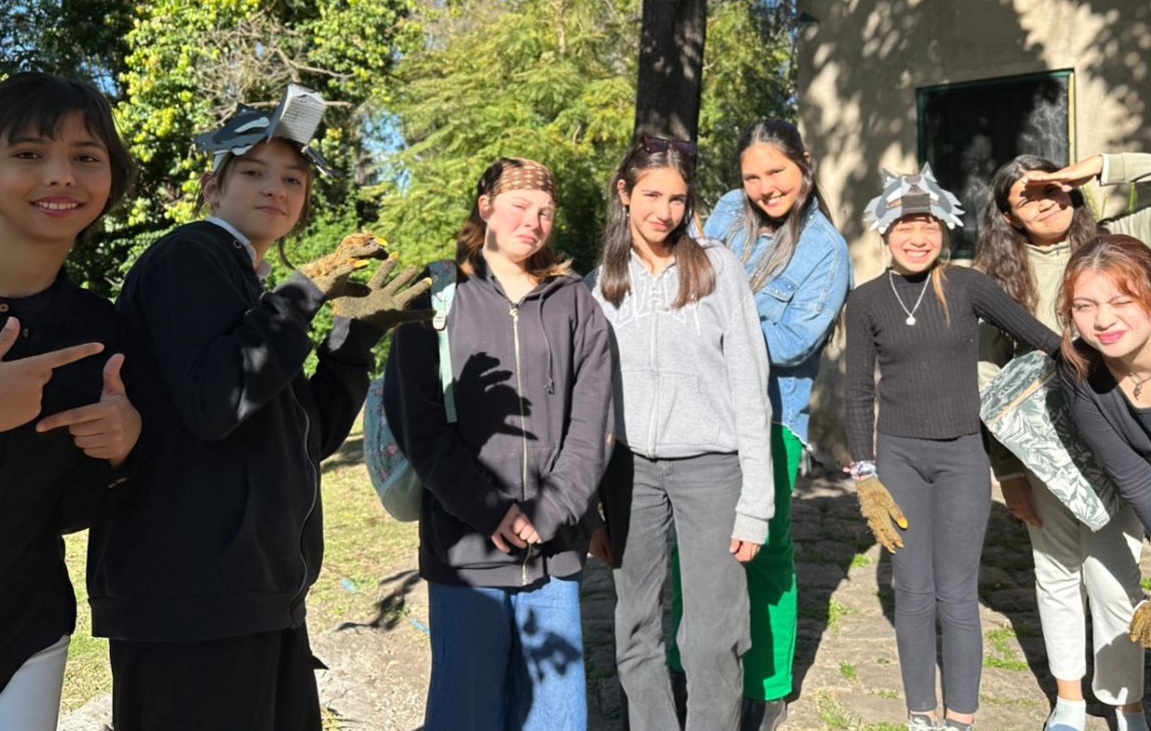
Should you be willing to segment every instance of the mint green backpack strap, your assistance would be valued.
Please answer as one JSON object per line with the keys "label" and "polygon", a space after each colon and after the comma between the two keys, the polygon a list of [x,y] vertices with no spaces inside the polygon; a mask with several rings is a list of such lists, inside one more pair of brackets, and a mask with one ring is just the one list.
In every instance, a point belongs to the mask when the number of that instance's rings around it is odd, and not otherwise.
{"label": "mint green backpack strap", "polygon": [[457,269],[454,261],[446,260],[430,263],[429,268],[433,281],[431,299],[435,315],[432,322],[438,334],[440,379],[443,387],[445,411],[448,423],[455,423],[457,419],[454,397],[454,378],[451,361],[450,344],[447,326],[447,318],[454,300],[457,275]]}

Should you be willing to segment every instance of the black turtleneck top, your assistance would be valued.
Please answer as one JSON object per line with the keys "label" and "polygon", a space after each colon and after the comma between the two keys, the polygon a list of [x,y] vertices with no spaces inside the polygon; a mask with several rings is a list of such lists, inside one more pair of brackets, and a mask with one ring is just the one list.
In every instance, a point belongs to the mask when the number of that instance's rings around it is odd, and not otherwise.
{"label": "black turtleneck top", "polygon": [[[848,446],[854,461],[875,459],[874,432],[930,440],[944,440],[980,432],[978,376],[978,322],[983,319],[1033,347],[1053,355],[1059,347],[1059,337],[1015,303],[998,285],[978,271],[960,267],[945,267],[943,289],[947,305],[946,314],[927,273],[906,278],[890,271],[852,291],[846,304],[846,426]],[[908,311],[913,311],[915,324],[907,325]],[[914,307],[922,291],[923,295],[918,308]]]}

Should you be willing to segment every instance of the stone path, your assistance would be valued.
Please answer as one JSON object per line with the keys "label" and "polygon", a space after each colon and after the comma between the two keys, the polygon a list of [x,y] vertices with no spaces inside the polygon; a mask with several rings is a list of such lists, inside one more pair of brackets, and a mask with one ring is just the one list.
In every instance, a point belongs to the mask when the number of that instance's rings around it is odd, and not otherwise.
{"label": "stone path", "polygon": [[[874,542],[859,515],[853,494],[840,479],[801,479],[792,511],[800,590],[800,633],[796,661],[797,693],[784,728],[788,731],[900,731],[905,712],[892,624],[891,563]],[[330,666],[319,675],[321,699],[331,713],[329,728],[350,731],[419,731],[428,676],[426,589],[407,565],[381,582],[381,612],[375,623],[312,630],[316,654]],[[1030,551],[1025,530],[1010,517],[997,493],[985,547],[981,586],[985,661],[978,729],[996,731],[1035,731],[1041,728],[1055,688],[1048,674],[1034,601]],[[613,658],[612,619],[613,593],[609,570],[592,560],[585,575],[584,616],[591,731],[622,731],[621,698]],[[109,702],[104,697],[62,722],[61,731],[104,731]],[[1089,731],[1108,729],[1103,717],[1090,718]],[[1151,576],[1151,561],[1145,548],[1143,576]]]}

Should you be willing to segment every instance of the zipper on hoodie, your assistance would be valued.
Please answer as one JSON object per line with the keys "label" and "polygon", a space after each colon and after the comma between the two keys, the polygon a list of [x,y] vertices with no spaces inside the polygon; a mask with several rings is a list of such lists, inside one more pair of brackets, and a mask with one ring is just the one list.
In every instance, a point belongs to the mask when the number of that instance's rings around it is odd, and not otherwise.
{"label": "zipper on hoodie", "polygon": [[304,421],[303,452],[306,458],[312,491],[310,504],[301,523],[298,542],[303,573],[300,584],[296,592],[297,597],[301,596],[307,591],[308,571],[308,563],[304,547],[304,542],[307,522],[310,518],[316,506],[319,493],[319,478],[308,447],[311,427],[310,418],[307,411],[298,400],[293,389],[289,383],[287,390],[291,396],[293,404],[299,409]]}
{"label": "zipper on hoodie", "polygon": [[[521,422],[522,455],[521,464],[521,499],[526,500],[526,487],[528,476],[528,449],[526,424],[521,373],[521,351],[518,324],[519,324],[519,304],[513,304],[509,309],[513,327],[513,338],[517,393],[517,401],[519,409]],[[527,566],[532,554],[532,547],[529,542],[521,570],[521,585],[527,585]]]}

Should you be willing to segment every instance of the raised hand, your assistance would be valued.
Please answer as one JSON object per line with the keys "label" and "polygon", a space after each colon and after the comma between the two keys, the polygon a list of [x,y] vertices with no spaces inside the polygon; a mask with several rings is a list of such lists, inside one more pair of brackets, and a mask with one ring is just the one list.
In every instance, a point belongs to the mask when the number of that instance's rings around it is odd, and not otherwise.
{"label": "raised hand", "polygon": [[1048,173],[1041,171],[1028,171],[1025,176],[1028,186],[1044,184],[1053,182],[1058,183],[1065,192],[1069,192],[1073,188],[1078,187],[1099,176],[1103,170],[1103,157],[1099,154],[1079,161],[1054,172]]}
{"label": "raised hand", "polygon": [[540,537],[531,522],[516,504],[512,504],[494,533],[490,537],[497,549],[505,553],[511,553],[512,547],[521,549],[530,544],[536,544],[540,543]]}
{"label": "raised hand", "polygon": [[857,493],[862,513],[876,539],[889,553],[893,553],[904,544],[895,526],[905,530],[908,526],[908,521],[885,487],[875,475],[856,481]]}
{"label": "raised hand", "polygon": [[367,285],[348,282],[344,295],[334,298],[332,302],[335,314],[341,316],[364,321],[383,333],[400,324],[433,319],[435,310],[406,310],[407,306],[416,298],[427,292],[433,283],[429,277],[412,283],[420,272],[414,267],[408,267],[388,281],[398,263],[398,257],[390,256],[380,266]]}
{"label": "raised hand", "polygon": [[141,432],[141,417],[129,400],[121,376],[121,370],[125,359],[123,354],[114,354],[106,363],[103,373],[104,385],[100,400],[96,403],[67,410],[42,419],[35,427],[39,433],[67,426],[77,447],[90,457],[97,459],[107,459],[115,466],[119,466],[135,446]]}
{"label": "raised hand", "polygon": [[349,275],[357,269],[368,266],[371,259],[379,259],[388,256],[382,244],[369,233],[356,233],[348,236],[343,239],[332,254],[328,254],[298,268],[299,272],[310,279],[329,299],[343,294]]}
{"label": "raised hand", "polygon": [[14,344],[20,332],[20,323],[12,316],[0,331],[0,431],[6,431],[27,423],[39,415],[42,407],[43,388],[50,380],[55,369],[89,357],[102,351],[104,347],[100,342],[90,342],[15,360],[7,361],[2,360]]}

